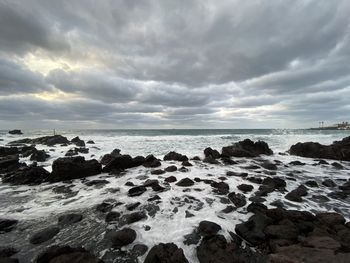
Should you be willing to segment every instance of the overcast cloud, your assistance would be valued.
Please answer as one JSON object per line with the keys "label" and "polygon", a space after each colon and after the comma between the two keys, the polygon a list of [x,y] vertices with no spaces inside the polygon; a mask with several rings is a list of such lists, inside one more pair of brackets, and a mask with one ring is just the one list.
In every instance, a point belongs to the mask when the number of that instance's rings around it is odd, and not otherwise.
{"label": "overcast cloud", "polygon": [[76,0],[68,1],[46,0],[0,0],[0,125],[1,129],[14,128],[242,128],[293,128],[317,126],[319,121],[331,123],[350,119],[350,0],[277,0],[261,1],[157,0],[142,1],[132,0]]}

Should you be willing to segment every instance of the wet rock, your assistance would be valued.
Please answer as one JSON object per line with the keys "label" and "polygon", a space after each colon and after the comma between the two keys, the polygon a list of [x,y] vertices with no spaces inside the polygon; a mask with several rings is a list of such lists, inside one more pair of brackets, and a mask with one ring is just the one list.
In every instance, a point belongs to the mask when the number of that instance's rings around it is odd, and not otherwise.
{"label": "wet rock", "polygon": [[165,171],[161,169],[155,169],[157,170],[152,170],[151,173],[152,174],[156,175],[160,175],[165,173]]}
{"label": "wet rock", "polygon": [[128,196],[132,197],[135,196],[139,196],[143,194],[143,193],[147,191],[147,188],[144,186],[138,186],[134,187],[130,189],[129,188],[128,195]]}
{"label": "wet rock", "polygon": [[342,185],[338,187],[340,188],[338,189],[345,191],[350,191],[350,181],[347,182]]}
{"label": "wet rock", "polygon": [[247,206],[247,211],[249,212],[256,213],[254,214],[259,213],[265,214],[267,210],[267,206],[264,205],[264,204],[257,202],[253,202]]}
{"label": "wet rock", "polygon": [[162,263],[188,263],[188,261],[185,257],[182,249],[177,247],[174,243],[161,243],[151,248],[144,261],[144,263],[153,263],[157,262]]}
{"label": "wet rock", "polygon": [[0,233],[9,232],[13,230],[16,226],[18,222],[18,220],[14,219],[10,219],[0,218]]}
{"label": "wet rock", "polygon": [[4,170],[7,169],[12,166],[12,167],[16,168],[14,169],[15,171],[18,167],[19,163],[19,159],[18,155],[11,155],[4,157],[0,158],[0,171],[3,173],[7,172]]}
{"label": "wet rock", "polygon": [[74,213],[71,213],[63,215],[58,218],[58,224],[64,226],[70,225],[81,221],[83,218],[84,217],[80,214]]}
{"label": "wet rock", "polygon": [[208,237],[213,236],[217,234],[217,232],[221,230],[221,226],[213,222],[209,221],[201,221],[199,224],[198,228],[198,232],[201,236],[206,237]]}
{"label": "wet rock", "polygon": [[320,213],[316,214],[316,218],[323,224],[327,225],[328,226],[341,225],[345,224],[345,219],[341,214],[332,212],[328,212],[324,213]]}
{"label": "wet rock", "polygon": [[85,147],[85,142],[82,140],[77,136],[78,137],[73,138],[71,141],[71,142],[79,147]]}
{"label": "wet rock", "polygon": [[221,212],[226,213],[224,214],[230,213],[236,210],[236,208],[234,206],[230,205],[228,206],[221,211]]}
{"label": "wet rock", "polygon": [[85,185],[88,186],[92,186],[101,187],[105,185],[110,183],[109,181],[102,179],[94,179],[96,180],[92,180],[84,182]]}
{"label": "wet rock", "polygon": [[142,244],[137,244],[135,245],[134,245],[131,251],[131,253],[137,257],[139,257],[143,255],[147,252],[148,248],[146,245]]}
{"label": "wet rock", "polygon": [[115,232],[110,232],[107,234],[107,238],[111,241],[113,249],[114,248],[120,248],[122,247],[130,244],[133,243],[137,236],[136,231],[130,228],[125,228]]}
{"label": "wet rock", "polygon": [[52,246],[45,251],[39,254],[37,257],[34,261],[34,263],[103,263],[103,261],[94,256],[84,249],[82,248],[73,248],[69,246]]}
{"label": "wet rock", "polygon": [[48,171],[41,167],[31,166],[23,166],[18,169],[14,172],[9,173],[4,175],[2,179],[3,184],[4,183],[9,183],[15,185],[24,185],[28,184],[33,185],[42,183],[46,181],[47,181],[50,176],[50,174]]}
{"label": "wet rock", "polygon": [[148,155],[145,159],[143,165],[144,167],[153,168],[161,166],[161,164],[160,160],[155,157],[152,155]]}
{"label": "wet rock", "polygon": [[183,165],[182,167],[177,170],[184,173],[185,173],[189,171],[190,170],[185,167]]}
{"label": "wet rock", "polygon": [[121,216],[119,221],[121,226],[128,224],[131,224],[139,221],[143,219],[147,218],[147,216],[145,212],[133,212],[133,213],[122,215],[124,216]]}
{"label": "wet rock", "polygon": [[220,164],[220,162],[214,158],[210,155],[210,156],[205,157],[203,160],[203,162],[211,164]]}
{"label": "wet rock", "polygon": [[237,193],[233,192],[229,194],[228,197],[230,200],[237,208],[242,207],[246,205],[246,200],[245,196],[239,193]]}
{"label": "wet rock", "polygon": [[277,170],[277,165],[271,162],[267,161],[266,161],[262,163],[261,166],[266,169],[269,170]]}
{"label": "wet rock", "polygon": [[184,236],[184,240],[183,243],[188,246],[190,245],[194,245],[198,244],[201,238],[201,237],[198,232],[197,230],[193,230],[195,231],[191,231],[193,232]]}
{"label": "wet rock", "polygon": [[188,157],[185,155],[183,155],[179,153],[173,151],[171,152],[170,152],[164,156],[163,160],[166,161],[171,161],[169,160],[175,161],[179,161],[183,162],[184,161],[188,161]]}
{"label": "wet rock", "polygon": [[244,141],[240,141],[231,146],[224,147],[223,146],[221,155],[223,156],[230,157],[256,157],[262,154],[268,155],[272,155],[273,153],[271,149],[269,148],[268,144],[262,141],[260,141],[254,142],[249,139],[245,139]]}
{"label": "wet rock", "polygon": [[182,164],[182,166],[188,167],[193,166],[189,161],[183,161]]}
{"label": "wet rock", "polygon": [[59,158],[54,161],[52,165],[52,171],[51,175],[48,179],[48,181],[53,182],[83,178],[90,176],[96,175],[101,173],[101,165],[98,161],[94,159],[86,161],[84,157],[80,156],[75,157],[69,157]]}
{"label": "wet rock", "polygon": [[133,158],[129,155],[119,155],[114,157],[109,161],[103,169],[103,172],[109,173],[116,170],[122,170],[135,167],[139,165],[139,164],[135,162]]}
{"label": "wet rock", "polygon": [[89,144],[94,144],[96,143],[92,140],[90,140],[85,143]]}
{"label": "wet rock", "polygon": [[51,156],[44,151],[46,150],[35,150],[32,154],[30,158],[31,161],[44,162]]}
{"label": "wet rock", "polygon": [[55,226],[51,226],[53,227],[48,227],[44,229],[43,229],[31,236],[29,241],[30,241],[31,244],[40,244],[47,241],[51,239],[59,233],[60,229],[57,227]]}
{"label": "wet rock", "polygon": [[101,213],[106,213],[112,210],[114,206],[114,204],[109,202],[103,201],[105,202],[101,202],[103,203],[97,205],[96,207],[96,211],[103,212]]}
{"label": "wet rock", "polygon": [[286,195],[285,198],[291,201],[296,202],[302,202],[302,196],[306,196],[307,194],[307,190],[305,186],[301,185],[299,187],[293,190]]}
{"label": "wet rock", "polygon": [[248,173],[239,173],[231,171],[229,171],[225,174],[230,177],[234,176],[232,177],[237,177],[246,178],[248,175]]}
{"label": "wet rock", "polygon": [[196,216],[187,210],[185,212],[185,218],[188,218]]}
{"label": "wet rock", "polygon": [[174,165],[172,165],[165,168],[166,173],[167,172],[175,172],[177,169],[178,168]]}
{"label": "wet rock", "polygon": [[176,182],[177,180],[178,179],[174,176],[170,176],[166,178],[165,177],[165,182],[172,183],[172,182]]}
{"label": "wet rock", "polygon": [[275,239],[279,239],[296,240],[298,236],[299,232],[297,228],[293,225],[295,224],[289,223],[291,224],[270,225],[266,227],[264,231],[266,235]]}
{"label": "wet rock", "polygon": [[326,179],[322,182],[322,186],[323,185],[327,187],[335,187],[336,185],[334,181],[330,179]]}
{"label": "wet rock", "polygon": [[115,211],[112,211],[108,213],[107,214],[105,218],[105,221],[108,223],[113,222],[117,222],[119,219],[121,215],[120,213]]}
{"label": "wet rock", "polygon": [[15,254],[18,253],[18,250],[12,247],[0,247],[0,259],[2,258],[6,258],[10,257]]}
{"label": "wet rock", "polygon": [[318,183],[315,181],[313,180],[309,180],[305,182],[305,186],[306,185],[309,187],[318,187]]}
{"label": "wet rock", "polygon": [[239,163],[235,161],[228,157],[221,157],[221,161],[226,165],[234,165]]}
{"label": "wet rock", "polygon": [[120,149],[114,149],[111,153],[107,154],[106,154],[102,157],[100,162],[102,165],[106,165],[114,159],[114,158],[119,156],[121,151]]}
{"label": "wet rock", "polygon": [[15,130],[10,130],[8,133],[12,135],[22,135],[23,134],[21,130],[17,129],[13,129]]}
{"label": "wet rock", "polygon": [[200,157],[199,156],[195,156],[190,159],[196,161],[201,161]]}
{"label": "wet rock", "polygon": [[211,185],[214,188],[214,192],[221,195],[225,195],[229,193],[229,185],[227,183],[223,182],[212,182]]}
{"label": "wet rock", "polygon": [[206,158],[209,157],[213,157],[211,158],[216,159],[220,158],[220,154],[217,150],[213,149],[210,147],[209,147],[204,150],[204,154]]}
{"label": "wet rock", "polygon": [[237,186],[238,189],[244,192],[250,192],[255,188],[251,185],[247,184],[241,184]]}
{"label": "wet rock", "polygon": [[128,211],[131,211],[136,209],[141,203],[139,202],[134,202],[136,203],[132,203],[128,204],[125,206]]}
{"label": "wet rock", "polygon": [[333,162],[332,165],[334,168],[339,169],[339,170],[344,169],[344,166],[339,163],[335,162]]}
{"label": "wet rock", "polygon": [[322,145],[318,143],[312,142],[298,143],[292,146],[289,150],[290,154],[304,157],[312,158],[329,159],[339,160],[350,161],[350,137],[346,137],[341,141],[337,141],[330,145]]}
{"label": "wet rock", "polygon": [[10,142],[9,144],[41,144],[49,146],[53,146],[57,144],[70,144],[70,141],[65,137],[61,135],[55,135],[53,136],[46,136],[33,139],[29,139],[27,138]]}
{"label": "wet rock", "polygon": [[177,186],[186,187],[192,186],[194,185],[194,181],[188,178],[183,178],[185,179],[181,179],[178,183],[176,183]]}
{"label": "wet rock", "polygon": [[87,148],[82,148],[84,147],[79,148],[75,147],[76,148],[73,148],[67,151],[68,152],[64,155],[67,157],[75,156],[79,154],[80,153],[86,154],[89,153],[89,149]]}

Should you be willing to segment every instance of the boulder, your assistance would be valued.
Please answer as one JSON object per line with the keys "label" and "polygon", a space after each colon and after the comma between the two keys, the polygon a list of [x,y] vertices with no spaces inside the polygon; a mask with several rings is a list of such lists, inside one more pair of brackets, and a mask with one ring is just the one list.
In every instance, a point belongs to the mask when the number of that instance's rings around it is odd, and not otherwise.
{"label": "boulder", "polygon": [[0,157],[5,157],[9,155],[20,155],[24,157],[27,157],[31,155],[32,153],[36,151],[35,147],[34,146],[30,146],[12,147],[8,147],[0,146]]}
{"label": "boulder", "polygon": [[53,182],[83,178],[95,175],[100,174],[102,170],[101,165],[98,161],[94,159],[90,160],[85,160],[85,158],[81,156],[75,157],[69,157],[59,158],[54,161],[52,165],[52,171],[51,175],[48,179],[48,181]]}
{"label": "boulder", "polygon": [[217,232],[221,230],[221,226],[213,222],[209,221],[202,221],[199,223],[198,230],[199,234],[204,237],[208,237],[213,236],[217,234]]}
{"label": "boulder", "polygon": [[245,184],[241,184],[237,186],[238,189],[244,192],[250,192],[254,189],[253,185]]}
{"label": "boulder", "polygon": [[41,144],[49,146],[53,146],[57,144],[70,144],[70,141],[65,137],[61,135],[55,135],[51,136],[47,136],[31,139],[26,138],[24,139],[13,141],[8,144]]}
{"label": "boulder", "polygon": [[166,167],[164,170],[167,172],[173,172],[177,171],[177,167],[174,165],[173,165]]}
{"label": "boulder", "polygon": [[43,252],[42,252],[35,258],[34,263],[102,263],[104,262],[91,254],[83,248],[73,248],[69,246],[52,246],[47,249]]}
{"label": "boulder", "polygon": [[240,141],[231,146],[224,147],[223,146],[221,155],[227,157],[256,157],[262,154],[268,155],[272,155],[273,153],[266,142],[262,141],[260,141],[254,142],[249,139],[245,139],[244,141]]}
{"label": "boulder", "polygon": [[164,156],[163,160],[166,161],[171,161],[169,160],[175,161],[179,161],[183,162],[184,161],[188,161],[188,157],[185,155],[183,155],[174,151],[168,153]]}
{"label": "boulder", "polygon": [[231,192],[233,193],[228,194],[228,197],[230,200],[237,208],[245,206],[247,202],[246,203],[246,199],[245,196],[239,193]]}
{"label": "boulder", "polygon": [[15,130],[11,130],[7,133],[14,135],[22,135],[23,134],[21,130],[17,129],[13,129]]}
{"label": "boulder", "polygon": [[161,166],[161,164],[160,160],[155,157],[152,155],[148,155],[145,159],[143,165],[144,167],[153,168]]}
{"label": "boulder", "polygon": [[306,196],[307,194],[307,189],[304,185],[300,185],[299,187],[293,190],[286,195],[285,198],[291,201],[298,202],[302,202],[302,196]]}
{"label": "boulder", "polygon": [[220,154],[217,150],[213,149],[210,147],[209,147],[205,149],[204,152],[205,157],[213,157],[211,158],[216,159],[220,158]]}
{"label": "boulder", "polygon": [[186,187],[192,186],[194,185],[194,181],[188,178],[184,178],[182,179],[177,183],[176,184],[177,186]]}
{"label": "boulder", "polygon": [[35,150],[32,154],[30,158],[31,161],[42,162],[44,162],[51,156],[44,151],[46,150]]}
{"label": "boulder", "polygon": [[107,154],[106,154],[101,158],[100,162],[102,165],[106,165],[110,162],[116,157],[122,155],[120,154],[121,150],[119,149],[114,149],[111,153]]}
{"label": "boulder", "polygon": [[188,263],[188,261],[184,255],[183,250],[173,243],[161,243],[157,245],[156,245],[150,249],[144,261],[144,263],[157,263],[155,262],[162,263]]}
{"label": "boulder", "polygon": [[298,143],[294,145],[293,144],[289,150],[290,154],[299,156],[303,157],[323,159],[328,159],[339,160],[350,161],[350,137],[347,137],[342,140],[333,142],[331,145],[323,145],[319,143],[311,142]]}
{"label": "boulder", "polygon": [[18,220],[12,219],[10,219],[0,218],[0,233],[3,233],[12,231],[14,229],[18,222]]}
{"label": "boulder", "polygon": [[81,221],[83,218],[82,214],[70,213],[68,214],[63,215],[58,218],[58,224],[64,226],[70,225]]}
{"label": "boulder", "polygon": [[40,184],[46,181],[47,181],[50,176],[50,173],[42,167],[32,166],[25,166],[18,168],[16,171],[8,173],[3,176],[2,181],[3,183],[7,183],[15,185],[26,185],[28,184],[33,185]]}
{"label": "boulder", "polygon": [[60,230],[58,227],[54,226],[50,227],[48,227],[39,231],[30,237],[30,240],[29,240],[31,244],[40,244],[47,241],[51,239],[58,234]]}
{"label": "boulder", "polygon": [[135,167],[138,166],[134,161],[134,159],[129,155],[120,155],[113,157],[113,159],[103,168],[103,172],[104,172],[108,173],[113,171],[114,170],[122,170]]}
{"label": "boulder", "polygon": [[136,234],[135,230],[134,230],[130,228],[125,228],[120,230],[107,233],[107,238],[111,241],[113,249],[114,248],[120,248],[127,245],[131,244],[135,240],[137,235]]}
{"label": "boulder", "polygon": [[77,136],[78,137],[73,138],[71,141],[71,142],[79,147],[85,147],[85,142],[82,140]]}
{"label": "boulder", "polygon": [[137,187],[130,188],[128,192],[128,196],[132,197],[136,196],[140,196],[141,195],[148,190],[147,189],[145,186],[135,186]]}

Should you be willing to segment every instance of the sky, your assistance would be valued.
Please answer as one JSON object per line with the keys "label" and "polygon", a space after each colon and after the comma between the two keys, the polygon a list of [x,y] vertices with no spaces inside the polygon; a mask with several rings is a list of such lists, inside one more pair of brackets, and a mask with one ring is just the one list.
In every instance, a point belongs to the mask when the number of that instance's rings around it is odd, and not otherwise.
{"label": "sky", "polygon": [[36,129],[71,128],[75,129],[136,128],[305,128],[318,126],[320,120],[328,124],[350,120],[350,0],[253,0],[247,1],[229,0],[212,1],[206,0],[100,0],[72,0],[68,1],[50,0],[0,0],[0,128]]}

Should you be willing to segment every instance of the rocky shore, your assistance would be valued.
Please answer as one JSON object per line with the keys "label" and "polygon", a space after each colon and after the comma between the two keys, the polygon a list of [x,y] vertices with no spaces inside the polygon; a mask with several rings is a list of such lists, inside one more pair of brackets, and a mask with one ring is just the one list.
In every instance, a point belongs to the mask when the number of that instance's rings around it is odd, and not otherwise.
{"label": "rocky shore", "polygon": [[[91,150],[100,151],[93,140],[85,141],[77,137],[70,139],[60,135],[19,139],[0,147],[0,172],[1,180],[0,197],[15,203],[16,209],[0,214],[0,262],[62,262],[163,262],[170,263],[193,262],[207,263],[246,262],[296,263],[307,262],[350,262],[350,199],[350,181],[348,172],[350,167],[350,136],[327,146],[311,142],[294,144],[284,153],[274,153],[266,142],[247,139],[222,148],[218,150],[208,147],[198,156],[187,156],[172,150],[161,158],[151,154],[144,156],[131,156],[116,149],[111,152],[93,156],[89,155]],[[22,219],[21,215],[33,213],[38,206],[49,214]],[[60,150],[61,157],[53,160],[49,154]],[[295,160],[286,162],[286,157],[295,156]],[[50,162],[50,170],[42,164]],[[48,147],[41,150],[40,145]]]}

